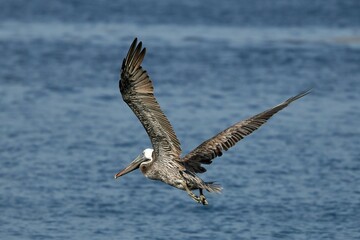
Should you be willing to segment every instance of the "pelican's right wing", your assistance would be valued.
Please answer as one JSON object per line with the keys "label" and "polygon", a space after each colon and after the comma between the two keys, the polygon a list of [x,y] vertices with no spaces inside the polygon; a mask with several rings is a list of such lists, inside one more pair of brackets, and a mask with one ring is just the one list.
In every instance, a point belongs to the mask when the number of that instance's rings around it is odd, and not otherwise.
{"label": "pelican's right wing", "polygon": [[138,118],[147,132],[153,146],[156,156],[162,155],[178,157],[180,156],[181,150],[179,141],[169,121],[160,108],[160,107],[154,96],[154,91],[152,83],[146,71],[140,66],[144,58],[147,49],[142,49],[142,43],[137,44],[137,40],[136,37],[131,45],[127,55],[122,64],[121,73],[121,78],[119,82],[119,86],[122,97]]}
{"label": "pelican's right wing", "polygon": [[204,142],[180,160],[187,166],[187,168],[190,170],[197,173],[202,173],[207,170],[200,164],[211,164],[213,159],[217,157],[222,155],[222,151],[226,151],[233,146],[239,141],[256,130],[276,113],[286,107],[292,102],[308,94],[310,90],[301,93],[272,108],[254,116],[248,119],[241,121],[230,127],[221,132],[212,138]]}

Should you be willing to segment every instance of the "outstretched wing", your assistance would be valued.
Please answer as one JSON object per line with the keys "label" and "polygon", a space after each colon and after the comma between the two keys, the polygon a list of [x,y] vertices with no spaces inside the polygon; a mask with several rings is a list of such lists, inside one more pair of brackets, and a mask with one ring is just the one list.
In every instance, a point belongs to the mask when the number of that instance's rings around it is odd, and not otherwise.
{"label": "outstretched wing", "polygon": [[143,60],[146,52],[145,48],[142,49],[142,42],[137,43],[137,39],[136,37],[131,45],[126,57],[123,61],[121,71],[121,78],[119,82],[119,86],[122,97],[138,118],[145,129],[151,141],[156,156],[167,156],[171,155],[175,157],[179,157],[181,152],[180,143],[169,121],[162,111],[154,95],[154,91],[152,83],[146,71],[140,66]]}
{"label": "outstretched wing", "polygon": [[188,169],[194,172],[198,173],[202,173],[207,170],[200,164],[211,164],[213,159],[221,155],[224,150],[226,151],[233,146],[239,141],[256,130],[276,113],[286,107],[292,102],[308,94],[310,90],[301,93],[272,108],[254,116],[248,119],[241,121],[230,127],[221,132],[212,138],[204,142],[181,159],[180,161],[184,162]]}

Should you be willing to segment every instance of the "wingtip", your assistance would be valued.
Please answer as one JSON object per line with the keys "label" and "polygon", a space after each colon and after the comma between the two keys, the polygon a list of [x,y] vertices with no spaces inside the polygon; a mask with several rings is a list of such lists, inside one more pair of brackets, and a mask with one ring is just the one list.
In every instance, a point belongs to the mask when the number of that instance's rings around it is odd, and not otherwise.
{"label": "wingtip", "polygon": [[300,98],[311,93],[313,89],[314,88],[308,88],[308,89],[304,91],[297,95],[298,97],[299,98]]}
{"label": "wingtip", "polygon": [[138,37],[135,37],[131,45],[135,48],[139,47],[141,50],[142,46],[142,41],[138,41]]}
{"label": "wingtip", "polygon": [[[133,44],[136,45],[137,41],[139,40],[137,39],[139,38],[135,37],[132,44]],[[134,44],[134,43],[135,43],[135,44]]]}
{"label": "wingtip", "polygon": [[287,100],[286,102],[289,104],[294,101],[299,99],[307,95],[312,92],[313,88],[310,88],[306,90],[301,92],[295,96]]}

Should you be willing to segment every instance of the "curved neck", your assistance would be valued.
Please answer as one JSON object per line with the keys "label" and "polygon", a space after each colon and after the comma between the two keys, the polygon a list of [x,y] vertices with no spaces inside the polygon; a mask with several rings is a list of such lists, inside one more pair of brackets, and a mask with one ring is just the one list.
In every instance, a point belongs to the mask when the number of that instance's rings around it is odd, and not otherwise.
{"label": "curved neck", "polygon": [[148,160],[140,164],[140,168],[139,166],[141,172],[145,175],[146,175],[146,173],[153,163],[153,159],[149,160]]}

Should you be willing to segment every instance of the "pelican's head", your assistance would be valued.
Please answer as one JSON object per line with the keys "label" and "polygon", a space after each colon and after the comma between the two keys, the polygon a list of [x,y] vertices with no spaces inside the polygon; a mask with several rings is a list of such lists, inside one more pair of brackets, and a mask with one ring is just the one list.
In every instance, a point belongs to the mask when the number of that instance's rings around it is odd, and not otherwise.
{"label": "pelican's head", "polygon": [[143,165],[150,163],[153,159],[152,155],[153,153],[153,149],[147,148],[135,159],[125,168],[119,172],[114,176],[115,179],[120,177],[135,170]]}

